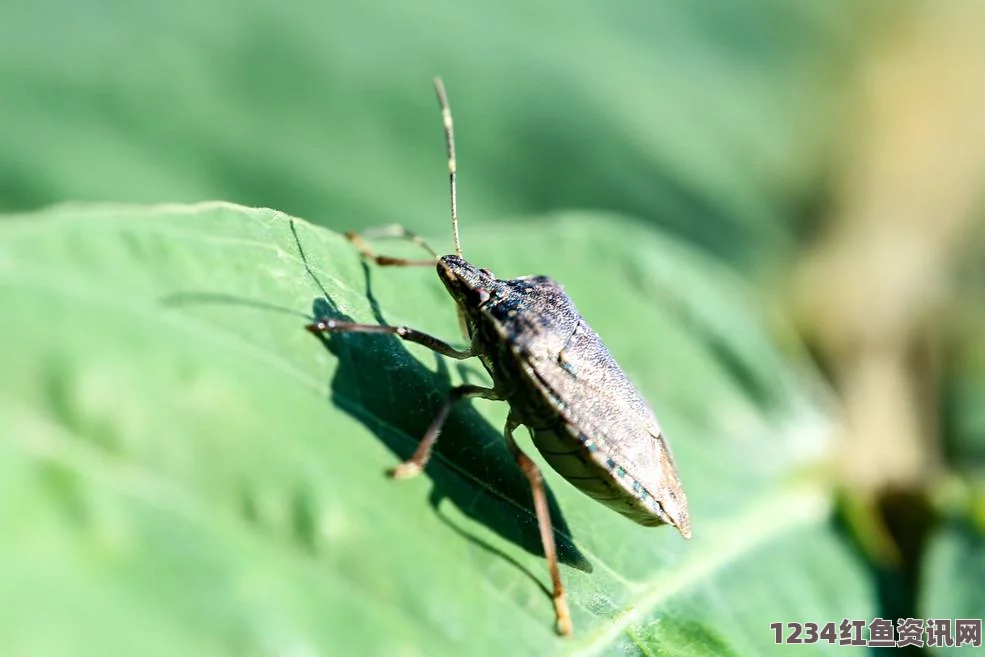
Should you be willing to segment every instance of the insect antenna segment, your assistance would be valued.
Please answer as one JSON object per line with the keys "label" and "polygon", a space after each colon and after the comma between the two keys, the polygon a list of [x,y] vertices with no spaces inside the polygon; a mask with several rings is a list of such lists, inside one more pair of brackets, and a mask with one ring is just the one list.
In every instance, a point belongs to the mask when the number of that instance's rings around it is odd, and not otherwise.
{"label": "insect antenna segment", "polygon": [[455,247],[455,254],[461,258],[462,254],[460,243],[457,204],[456,165],[456,158],[453,123],[452,116],[443,81],[440,77],[433,79],[442,115],[448,161],[450,194],[451,215]]}

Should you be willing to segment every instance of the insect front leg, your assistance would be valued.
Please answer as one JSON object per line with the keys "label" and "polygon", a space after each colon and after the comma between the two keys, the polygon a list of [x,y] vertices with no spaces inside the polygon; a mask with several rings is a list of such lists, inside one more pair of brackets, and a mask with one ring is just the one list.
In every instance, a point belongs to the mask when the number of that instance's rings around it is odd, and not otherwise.
{"label": "insect front leg", "polygon": [[533,460],[520,450],[512,435],[519,424],[510,416],[507,420],[504,436],[508,446],[522,472],[527,478],[531,488],[532,496],[543,548],[548,564],[553,585],[552,595],[556,616],[556,630],[561,635],[569,637],[572,633],[572,623],[564,589],[560,575],[552,522],[541,472]]}
{"label": "insect front leg", "polygon": [[[360,233],[351,230],[346,233],[346,238],[353,243],[363,256],[381,266],[434,266],[438,257],[436,252],[428,245],[424,239],[401,225],[395,224],[381,227],[368,229]],[[367,242],[366,239],[400,239],[412,242],[427,251],[433,257],[430,259],[411,259],[378,255],[374,252]]]}
{"label": "insect front leg", "polygon": [[409,478],[421,473],[429,460],[433,447],[448,416],[453,405],[463,399],[477,397],[493,400],[501,400],[502,396],[494,389],[471,385],[463,385],[453,388],[413,454],[409,459],[392,469],[389,473],[392,478],[399,479]]}
{"label": "insect front leg", "polygon": [[338,321],[333,319],[322,319],[305,326],[306,330],[313,333],[341,333],[350,332],[388,334],[395,335],[406,341],[422,345],[436,352],[459,360],[471,357],[476,354],[472,346],[465,350],[458,350],[442,340],[405,326],[390,326],[371,324],[362,324]]}

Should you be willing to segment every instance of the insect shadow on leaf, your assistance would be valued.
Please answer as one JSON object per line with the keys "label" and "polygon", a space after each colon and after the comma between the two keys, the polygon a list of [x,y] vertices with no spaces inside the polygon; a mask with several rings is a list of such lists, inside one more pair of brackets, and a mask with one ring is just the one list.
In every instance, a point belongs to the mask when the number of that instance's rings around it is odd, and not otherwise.
{"label": "insect shadow on leaf", "polygon": [[[441,501],[449,498],[459,509],[505,539],[540,557],[544,554],[527,482],[504,443],[501,431],[494,428],[469,403],[458,403],[452,408],[435,449],[436,459],[424,470],[434,484],[428,500],[440,519],[455,531],[483,549],[509,561],[539,583],[539,579],[508,554],[453,524],[439,509]],[[432,372],[413,356],[396,336],[353,333],[316,334],[321,343],[336,358],[338,364],[330,385],[332,401],[374,433],[401,461],[409,457],[446,400],[452,385],[447,359],[435,353],[437,372]],[[546,491],[555,529],[559,561],[585,572],[592,572],[591,564],[572,542],[567,524],[552,492]],[[301,260],[322,295],[311,302],[314,319],[354,320],[340,310],[309,263],[293,221],[291,228]],[[363,262],[366,296],[377,323],[388,325],[372,289],[369,267]]]}

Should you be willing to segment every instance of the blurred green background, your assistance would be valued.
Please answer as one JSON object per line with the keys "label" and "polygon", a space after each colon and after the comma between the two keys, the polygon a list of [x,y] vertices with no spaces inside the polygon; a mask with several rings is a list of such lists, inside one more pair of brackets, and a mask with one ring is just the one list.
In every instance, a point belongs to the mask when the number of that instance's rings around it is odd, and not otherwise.
{"label": "blurred green background", "polygon": [[[829,415],[831,449],[816,465],[835,489],[837,540],[865,564],[864,581],[876,589],[875,610],[888,617],[931,613],[985,617],[985,243],[981,221],[985,184],[985,5],[979,1],[726,0],[710,3],[630,2],[342,2],[53,0],[15,1],[0,5],[0,211],[8,216],[0,270],[11,282],[5,312],[17,316],[17,270],[32,259],[26,225],[72,231],[34,211],[63,202],[178,204],[215,200],[278,210],[339,232],[398,222],[429,238],[439,251],[451,250],[443,141],[430,79],[441,74],[448,88],[456,126],[464,252],[537,267],[537,247],[530,243],[508,256],[518,242],[558,239],[552,270],[522,272],[570,276],[586,299],[676,261],[677,246],[694,253],[696,277],[738,276],[757,299],[748,311],[761,329],[729,331],[743,302],[664,281],[657,298],[678,297],[721,341],[708,348],[754,397],[761,392],[755,372],[787,370],[755,359],[780,358],[824,377],[770,386],[798,386]],[[757,640],[728,642],[669,625],[663,633],[629,638],[640,654],[758,654],[764,627],[746,628]],[[597,231],[606,273],[592,283],[591,231]],[[49,251],[69,281],[78,250]],[[5,404],[14,409],[24,377],[8,377]],[[565,224],[570,212],[588,216],[588,224]],[[400,316],[426,322],[427,314],[406,308]],[[639,258],[622,266],[613,253]]]}
{"label": "blurred green background", "polygon": [[430,81],[436,74],[445,77],[458,127],[462,214],[470,224],[570,208],[613,210],[672,228],[730,260],[748,264],[790,249],[791,231],[810,208],[837,130],[840,95],[869,13],[848,2],[759,0],[698,5],[632,2],[611,6],[549,2],[463,6],[459,3],[193,2],[8,3],[3,10],[0,209],[25,210],[64,200],[183,202],[217,199],[274,208],[343,230],[402,220],[428,235],[446,235],[442,139]]}

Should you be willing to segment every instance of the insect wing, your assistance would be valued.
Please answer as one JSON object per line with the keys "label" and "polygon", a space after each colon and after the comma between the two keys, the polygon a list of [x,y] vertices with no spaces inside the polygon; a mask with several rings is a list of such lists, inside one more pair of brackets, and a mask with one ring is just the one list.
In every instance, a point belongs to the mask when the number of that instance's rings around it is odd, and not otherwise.
{"label": "insect wing", "polygon": [[574,330],[557,353],[527,354],[530,377],[554,403],[576,439],[592,446],[592,455],[597,463],[611,473],[624,489],[664,522],[674,525],[685,537],[690,534],[686,495],[683,491],[672,455],[655,416],[647,403],[595,333],[580,316]]}

